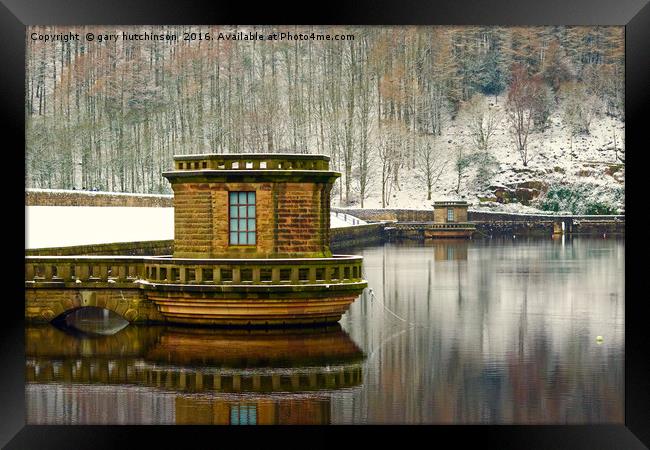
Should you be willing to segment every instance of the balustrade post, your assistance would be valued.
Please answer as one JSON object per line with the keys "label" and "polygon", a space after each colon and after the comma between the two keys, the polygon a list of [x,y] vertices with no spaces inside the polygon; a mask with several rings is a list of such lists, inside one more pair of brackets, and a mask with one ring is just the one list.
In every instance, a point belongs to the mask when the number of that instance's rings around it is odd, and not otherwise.
{"label": "balustrade post", "polygon": [[195,383],[196,389],[197,391],[201,391],[203,387],[203,377],[201,372],[196,372],[195,377]]}
{"label": "balustrade post", "polygon": [[145,278],[144,277],[144,263],[140,262],[136,262],[134,266],[135,271],[134,269],[135,277],[139,279]]}
{"label": "balustrade post", "polygon": [[35,270],[34,265],[35,264],[29,263],[27,264],[26,265],[26,280],[28,280],[30,281],[34,279]]}
{"label": "balustrade post", "polygon": [[125,281],[127,278],[128,273],[127,271],[127,267],[123,264],[119,264],[117,272],[118,272],[117,275],[118,280],[123,281]]}
{"label": "balustrade post", "polygon": [[232,283],[235,284],[240,284],[241,282],[241,277],[240,268],[238,267],[233,267],[232,270]]}
{"label": "balustrade post", "polygon": [[125,266],[127,277],[126,275],[127,280],[130,280],[135,278],[136,276],[134,269],[135,268],[128,263],[126,263]]}
{"label": "balustrade post", "polygon": [[77,278],[82,281],[87,281],[89,277],[89,273],[90,273],[88,264],[81,264],[77,266],[76,265],[76,270],[75,270]]}
{"label": "balustrade post", "polygon": [[108,265],[104,263],[101,263],[99,267],[99,277],[101,280],[102,281],[107,281],[108,279]]}
{"label": "balustrade post", "polygon": [[70,265],[66,263],[62,264],[57,264],[57,275],[64,281],[69,281],[71,273],[70,269]]}

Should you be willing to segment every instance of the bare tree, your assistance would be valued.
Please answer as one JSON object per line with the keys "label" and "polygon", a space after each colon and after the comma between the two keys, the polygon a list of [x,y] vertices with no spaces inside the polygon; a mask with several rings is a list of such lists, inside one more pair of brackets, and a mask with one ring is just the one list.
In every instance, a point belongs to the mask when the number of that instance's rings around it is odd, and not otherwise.
{"label": "bare tree", "polygon": [[440,149],[436,147],[435,137],[431,136],[424,136],[419,139],[419,145],[416,151],[416,178],[425,184],[427,191],[427,200],[431,200],[433,187],[442,174],[446,165],[446,161],[442,157]]}
{"label": "bare tree", "polygon": [[467,118],[468,130],[477,151],[488,153],[491,140],[503,119],[503,113],[493,107],[489,107],[485,102],[482,96],[476,94],[467,102],[465,111]]}
{"label": "bare tree", "polygon": [[[31,187],[69,188],[97,188],[116,191],[171,192],[161,172],[171,167],[173,154],[200,152],[318,152],[330,155],[332,168],[345,174],[333,191],[341,204],[360,195],[362,203],[372,180],[372,159],[379,165],[377,134],[384,122],[401,126],[392,128],[399,138],[388,161],[391,178],[384,190],[399,189],[398,182],[413,174],[422,150],[417,142],[423,134],[440,136],[455,122],[463,101],[472,106],[474,93],[497,95],[512,78],[507,122],[524,165],[529,162],[528,141],[535,128],[542,128],[557,105],[552,97],[560,85],[574,78],[587,99],[573,98],[572,114],[581,133],[589,129],[593,110],[588,107],[594,94],[604,112],[624,121],[624,35],[622,27],[554,27],[485,29],[481,27],[309,27],[294,27],[297,32],[354,33],[354,41],[250,41],[217,39],[185,41],[166,46],[154,41],[78,42],[28,40],[26,51],[26,184]],[[489,153],[495,108],[489,108],[470,122],[475,140],[466,142],[465,150]],[[32,30],[44,34],[63,32],[117,34],[152,30],[147,26],[114,27],[101,25],[76,27],[36,26]],[[160,26],[164,33],[230,33],[241,31],[278,32],[278,27],[210,26]],[[454,164],[454,149],[449,149],[447,169]],[[510,62],[522,65],[510,78]],[[489,166],[476,160],[477,174]]]}
{"label": "bare tree", "polygon": [[561,89],[561,97],[564,103],[563,112],[563,119],[573,135],[590,133],[590,128],[594,118],[598,115],[602,107],[601,101],[594,95],[588,93],[585,86],[574,82],[563,85]]}
{"label": "bare tree", "polygon": [[471,165],[474,160],[474,155],[470,153],[463,150],[463,143],[456,146],[454,154],[454,167],[457,175],[457,179],[456,194],[460,193],[460,189],[461,181],[463,176]]}
{"label": "bare tree", "polygon": [[524,166],[527,166],[533,155],[529,154],[529,138],[533,128],[533,121],[537,84],[528,74],[525,67],[520,64],[514,64],[512,68],[512,79],[507,100],[507,112],[511,135]]}
{"label": "bare tree", "polygon": [[381,129],[377,136],[376,148],[381,167],[381,179],[382,209],[390,204],[390,196],[394,182],[394,174],[400,162],[399,160],[402,153],[403,137],[406,133],[403,129],[403,125],[395,121],[396,122],[382,124]]}

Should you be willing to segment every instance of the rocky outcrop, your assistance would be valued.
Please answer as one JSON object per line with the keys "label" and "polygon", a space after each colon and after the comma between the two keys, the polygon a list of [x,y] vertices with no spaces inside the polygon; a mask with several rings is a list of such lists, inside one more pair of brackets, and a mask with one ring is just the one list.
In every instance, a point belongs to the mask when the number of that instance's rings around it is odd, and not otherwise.
{"label": "rocky outcrop", "polygon": [[547,190],[548,186],[545,182],[532,180],[534,181],[527,181],[490,186],[490,189],[493,193],[496,202],[505,204],[510,203],[520,203],[524,205],[530,205],[532,201],[538,197]]}

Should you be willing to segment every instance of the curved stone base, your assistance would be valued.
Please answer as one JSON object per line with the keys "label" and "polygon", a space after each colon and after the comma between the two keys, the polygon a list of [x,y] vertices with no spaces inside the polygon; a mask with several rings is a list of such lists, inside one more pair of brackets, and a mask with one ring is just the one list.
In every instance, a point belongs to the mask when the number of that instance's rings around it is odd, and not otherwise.
{"label": "curved stone base", "polygon": [[147,294],[147,298],[154,303],[167,322],[202,325],[261,326],[320,324],[338,322],[349,307],[353,303],[367,285],[367,282],[349,284],[342,286],[332,286],[330,290],[321,288],[295,290],[296,286],[288,286],[283,289],[256,289],[249,286],[243,287],[241,291],[232,285],[227,292],[210,286],[157,285],[151,287]]}
{"label": "curved stone base", "polygon": [[439,230],[434,229],[430,230],[424,230],[424,239],[447,238],[468,238],[472,236],[475,231],[474,229],[453,229],[445,230],[443,229]]}

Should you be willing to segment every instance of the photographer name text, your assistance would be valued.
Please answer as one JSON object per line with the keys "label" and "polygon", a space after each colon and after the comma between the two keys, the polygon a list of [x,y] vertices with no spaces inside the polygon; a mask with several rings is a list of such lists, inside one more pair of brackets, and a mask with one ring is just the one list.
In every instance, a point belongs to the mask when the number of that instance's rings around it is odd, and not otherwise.
{"label": "photographer name text", "polygon": [[134,33],[130,32],[114,33],[75,33],[71,32],[65,33],[31,33],[30,37],[31,41],[52,42],[68,42],[72,41],[101,42],[136,41],[156,41],[173,43],[180,41],[274,41],[345,41],[354,40],[354,34],[341,34],[305,33],[284,32],[260,33],[255,31],[245,32],[241,31],[235,33],[221,32],[217,33],[205,32],[159,33],[148,32]]}

